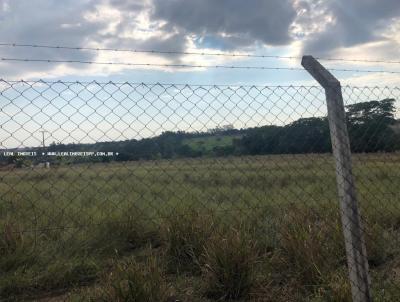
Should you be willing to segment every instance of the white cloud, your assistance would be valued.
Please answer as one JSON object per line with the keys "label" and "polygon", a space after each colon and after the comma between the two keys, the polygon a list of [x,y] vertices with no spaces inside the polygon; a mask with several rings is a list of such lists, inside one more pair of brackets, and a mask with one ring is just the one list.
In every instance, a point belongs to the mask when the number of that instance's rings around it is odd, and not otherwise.
{"label": "white cloud", "polygon": [[[396,0],[381,1],[341,0],[290,0],[278,1],[256,0],[251,6],[247,1],[231,0],[212,1],[208,0],[152,0],[138,1],[118,0],[85,0],[78,2],[70,0],[62,1],[40,0],[29,2],[21,0],[10,1],[0,0],[0,35],[3,42],[25,43],[102,48],[143,49],[149,50],[215,52],[248,54],[259,53],[298,57],[305,51],[316,56],[375,59],[382,58],[390,60],[400,58],[400,7]],[[300,67],[299,60],[252,60],[236,57],[132,53],[104,51],[100,52],[31,48],[10,48],[0,47],[0,56],[5,57],[112,62],[206,65],[235,65],[239,64],[290,67]],[[30,63],[2,63],[2,77],[27,78],[54,78],[68,76],[110,76],[118,74],[128,74],[133,67],[122,66]],[[393,70],[399,67],[394,65],[385,65],[336,62],[326,65],[337,68],[372,68]],[[181,72],[200,71],[210,71],[204,68],[186,69],[176,69],[165,67],[154,67],[154,71]],[[346,79],[353,78],[359,80],[358,76],[346,75]],[[138,67],[134,69],[148,69],[151,67]],[[373,77],[362,77],[365,81]]]}

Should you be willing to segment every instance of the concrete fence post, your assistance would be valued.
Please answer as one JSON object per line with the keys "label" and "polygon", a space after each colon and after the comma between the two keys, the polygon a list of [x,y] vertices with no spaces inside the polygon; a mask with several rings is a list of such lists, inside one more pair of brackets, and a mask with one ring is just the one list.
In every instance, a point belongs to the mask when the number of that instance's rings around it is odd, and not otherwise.
{"label": "concrete fence post", "polygon": [[340,202],[342,226],[343,230],[347,260],[348,269],[351,286],[352,297],[354,302],[367,302],[372,301],[370,289],[370,282],[368,264],[363,232],[352,171],[350,143],[347,129],[345,112],[342,95],[340,82],[312,56],[303,56],[301,64],[311,75],[325,90],[333,155],[335,160],[337,187]]}

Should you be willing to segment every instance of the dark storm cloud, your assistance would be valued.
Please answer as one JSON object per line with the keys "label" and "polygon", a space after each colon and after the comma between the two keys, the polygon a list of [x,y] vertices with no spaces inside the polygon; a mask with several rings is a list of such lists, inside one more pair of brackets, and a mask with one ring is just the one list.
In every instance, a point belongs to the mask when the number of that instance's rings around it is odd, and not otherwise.
{"label": "dark storm cloud", "polygon": [[[400,0],[202,0],[47,0],[0,0],[0,42],[28,43],[52,45],[87,46],[91,42],[98,42],[102,47],[119,48],[150,49],[169,51],[186,51],[190,38],[199,47],[227,50],[251,50],[260,45],[290,45],[294,40],[303,42],[303,52],[318,55],[330,53],[342,47],[350,47],[373,41],[386,41],[382,44],[388,49],[398,46],[398,42],[382,34],[400,14]],[[12,48],[0,47],[0,57],[34,58],[60,60],[96,60],[98,53],[87,51],[54,50],[39,48]],[[8,63],[0,62],[3,76],[18,76],[29,71],[51,71],[57,64],[21,63]],[[117,20],[109,20],[113,13],[103,17],[97,9],[99,5],[110,6],[121,13],[116,15]],[[128,35],[139,31],[157,32],[157,36],[149,35],[147,39]],[[143,18],[138,18],[141,13],[148,14],[150,24],[143,24]],[[179,56],[161,55],[175,61],[179,61]],[[115,31],[109,29],[110,21],[116,24]],[[90,12],[98,17],[92,19],[85,18]],[[331,17],[333,21],[325,26],[327,17]],[[89,65],[73,65],[77,68],[87,68]]]}
{"label": "dark storm cloud", "polygon": [[239,42],[238,46],[253,44],[258,41],[271,45],[282,45],[290,42],[290,38],[289,29],[296,16],[291,0],[255,0],[250,2],[241,0],[195,0],[191,1],[183,0],[154,0],[151,17],[155,20],[162,20],[166,22],[165,29],[172,30],[182,31],[189,34],[195,34],[199,36],[208,35],[213,35],[221,39],[235,39]]}
{"label": "dark storm cloud", "polygon": [[369,42],[377,41],[387,39],[382,36],[382,31],[388,28],[393,22],[393,18],[399,17],[400,11],[400,4],[399,0],[338,0],[332,1],[319,2],[322,7],[327,15],[331,15],[334,21],[328,25],[322,32],[312,35],[305,41],[304,52],[318,55],[333,52],[336,48],[345,47],[350,47]]}
{"label": "dark storm cloud", "polygon": [[[227,50],[243,49],[261,44],[268,45],[288,45],[295,40],[303,41],[303,51],[307,53],[318,54],[333,52],[339,48],[356,46],[365,43],[387,39],[382,33],[400,14],[400,0],[255,0],[249,1],[235,0],[150,0],[150,20],[154,22],[161,21],[166,22],[162,29],[167,33],[175,32],[180,41],[185,42],[184,36],[194,38],[199,47],[215,48]],[[145,1],[110,0],[113,5],[118,8],[127,16],[121,24],[121,28],[132,26],[130,20],[133,12],[137,12],[148,8]],[[297,33],[292,30],[299,24],[303,30]],[[153,39],[146,44],[150,46],[157,41]],[[176,49],[185,48],[174,43]],[[326,23],[328,18],[333,19],[331,23]],[[173,42],[172,38],[163,42]]]}
{"label": "dark storm cloud", "polygon": [[[148,12],[151,6],[146,1],[138,0],[126,1],[128,0],[109,0],[109,4],[120,12],[120,19],[117,25],[115,33],[107,33],[100,36],[100,39],[105,47],[129,49],[148,50],[161,50],[164,52],[182,52],[186,50],[187,36],[185,32],[181,31],[174,31],[164,30],[162,36],[151,36],[146,39],[139,39],[135,37],[128,37],[120,33],[129,32],[133,29],[149,31],[158,31],[160,28],[153,22],[156,20],[150,20],[149,29],[139,29],[141,27],[136,18],[141,12]],[[177,54],[155,53],[153,55],[170,59],[175,63],[179,63],[181,55]]]}
{"label": "dark storm cloud", "polygon": [[147,6],[145,2],[146,1],[138,0],[140,1],[136,0],[110,0],[109,3],[110,5],[118,8],[122,10],[133,12],[138,11],[140,11],[146,8]]}

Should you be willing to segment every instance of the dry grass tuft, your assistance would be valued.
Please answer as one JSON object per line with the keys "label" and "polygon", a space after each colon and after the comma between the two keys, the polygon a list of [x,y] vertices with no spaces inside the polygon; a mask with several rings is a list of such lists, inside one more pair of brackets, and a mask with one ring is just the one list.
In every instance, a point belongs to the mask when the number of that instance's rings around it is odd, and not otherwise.
{"label": "dry grass tuft", "polygon": [[283,269],[289,276],[297,279],[302,286],[312,288],[321,284],[324,280],[324,276],[334,270],[344,265],[346,261],[339,216],[328,211],[322,212],[317,212],[308,208],[292,207],[283,218],[283,223],[280,229]]}
{"label": "dry grass tuft", "polygon": [[206,294],[209,298],[225,300],[246,298],[251,294],[251,290],[255,286],[256,280],[256,273],[255,269],[259,256],[256,243],[250,234],[245,230],[241,230],[231,229],[230,231],[214,236],[207,245],[203,257],[204,264],[203,267],[203,274],[205,285],[205,290]]}
{"label": "dry grass tuft", "polygon": [[7,221],[0,225],[0,255],[15,253],[18,249],[22,247],[24,243],[24,239],[23,234],[20,229],[17,225]]}
{"label": "dry grass tuft", "polygon": [[182,271],[188,271],[194,273],[200,273],[201,270],[200,257],[204,250],[204,248],[214,231],[215,226],[213,216],[203,211],[192,210],[188,212],[180,212],[166,221],[165,235],[167,244],[166,256],[167,254],[169,268],[177,272]]}
{"label": "dry grass tuft", "polygon": [[145,262],[139,262],[133,258],[131,258],[117,265],[117,268],[110,274],[103,291],[102,297],[98,300],[108,301],[125,302],[152,302],[157,301],[161,302],[168,301],[172,296],[172,288],[167,284],[162,265],[159,259],[154,255],[150,255]]}

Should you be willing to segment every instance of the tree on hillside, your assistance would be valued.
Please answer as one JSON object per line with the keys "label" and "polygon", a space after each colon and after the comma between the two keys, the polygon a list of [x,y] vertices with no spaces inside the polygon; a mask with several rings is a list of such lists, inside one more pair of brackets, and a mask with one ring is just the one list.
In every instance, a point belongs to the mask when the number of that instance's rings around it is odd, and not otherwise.
{"label": "tree on hillside", "polygon": [[241,139],[237,139],[233,141],[235,148],[235,154],[247,154],[251,155],[262,154],[270,154],[279,153],[280,138],[282,134],[283,127],[277,126],[262,126],[264,127],[259,127],[248,129],[245,135]]}
{"label": "tree on hillside", "polygon": [[282,153],[290,153],[294,154],[305,153],[325,153],[331,151],[330,140],[330,136],[328,122],[327,118],[323,117],[312,117],[308,118],[302,118],[293,122],[285,127],[284,135],[281,139],[281,145]]}
{"label": "tree on hillside", "polygon": [[352,151],[357,152],[393,151],[397,148],[399,136],[394,132],[391,126],[396,123],[395,116],[395,99],[385,99],[380,101],[371,101],[354,104],[346,106],[347,112],[346,112],[348,124],[350,140]]}
{"label": "tree on hillside", "polygon": [[312,117],[310,118],[301,118],[286,126],[266,126],[249,129],[242,139],[235,142],[237,149],[236,153],[253,154],[277,154],[282,153],[286,154],[305,153],[322,153],[330,151],[330,138],[327,118]]}

